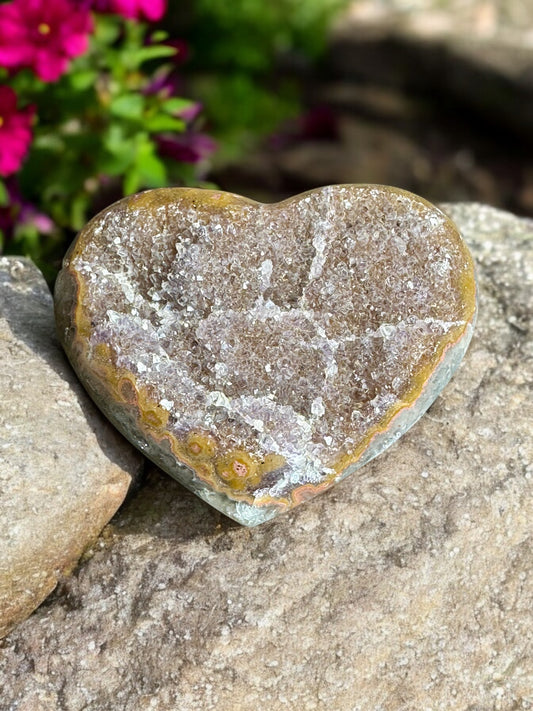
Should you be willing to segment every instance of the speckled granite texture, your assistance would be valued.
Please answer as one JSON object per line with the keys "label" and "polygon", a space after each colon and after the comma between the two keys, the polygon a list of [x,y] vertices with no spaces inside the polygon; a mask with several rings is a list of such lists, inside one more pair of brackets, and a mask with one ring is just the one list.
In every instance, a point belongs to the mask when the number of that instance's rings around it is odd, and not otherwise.
{"label": "speckled granite texture", "polygon": [[92,543],[123,501],[131,482],[137,479],[143,468],[143,459],[103,417],[87,396],[70,367],[55,336],[52,296],[41,273],[30,260],[16,257],[0,257],[0,630],[0,637],[32,612],[55,587],[59,578],[74,567],[86,547]]}
{"label": "speckled granite texture", "polygon": [[6,638],[0,651],[1,711],[251,711],[429,711],[521,711],[533,707],[532,571],[532,354],[533,223],[480,205],[458,205],[447,208],[465,235],[477,262],[480,291],[479,319],[471,345],[458,372],[426,415],[391,449],[331,491],[259,528],[245,529],[223,517],[169,478],[154,471],[145,487],[115,517],[89,559],[40,609]]}

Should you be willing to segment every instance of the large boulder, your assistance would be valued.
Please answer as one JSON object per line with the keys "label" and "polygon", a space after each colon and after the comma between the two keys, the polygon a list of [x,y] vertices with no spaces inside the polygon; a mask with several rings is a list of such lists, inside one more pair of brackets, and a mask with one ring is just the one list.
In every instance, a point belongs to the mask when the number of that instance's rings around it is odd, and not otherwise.
{"label": "large boulder", "polygon": [[122,502],[132,481],[139,477],[144,460],[99,413],[79,384],[56,339],[52,297],[42,275],[29,259],[0,257],[0,360],[2,367],[0,382],[0,524],[2,535],[0,550],[0,637],[32,612],[52,590],[63,575],[70,573],[83,552],[95,539]]}
{"label": "large boulder", "polygon": [[533,365],[530,320],[533,309],[533,223],[481,205],[454,205],[446,208],[462,231],[476,258],[480,288],[478,327],[461,368],[425,416],[391,449],[328,493],[256,529],[244,529],[226,519],[170,479],[153,470],[146,485],[117,514],[89,560],[40,609],[5,640],[0,663],[0,684],[5,709],[42,710],[138,711],[145,709],[200,711],[252,711],[263,706],[273,710],[314,711],[434,709],[520,709],[531,704],[531,582],[532,486],[531,383]]}
{"label": "large boulder", "polygon": [[533,49],[531,30],[533,19],[533,5],[522,0],[476,0],[466,3],[461,0],[423,0],[423,12],[420,3],[406,3],[402,0],[388,0],[379,4],[372,0],[354,0],[339,20],[332,34],[330,58],[332,66],[338,76],[349,80],[374,82],[441,97],[443,101],[453,99],[530,142],[533,117]]}

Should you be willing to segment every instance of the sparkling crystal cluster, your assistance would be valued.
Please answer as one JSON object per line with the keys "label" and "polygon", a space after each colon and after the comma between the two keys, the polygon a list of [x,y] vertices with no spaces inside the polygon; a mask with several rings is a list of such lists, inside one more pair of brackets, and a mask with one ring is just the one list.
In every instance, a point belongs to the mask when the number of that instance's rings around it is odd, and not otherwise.
{"label": "sparkling crystal cluster", "polygon": [[386,187],[345,185],[318,189],[273,205],[260,204],[232,194],[194,189],[166,189],[151,191],[119,201],[92,220],[80,234],[66,258],[56,289],[56,309],[60,338],[83,383],[107,416],[156,463],[214,506],[241,522],[252,526],[324,490],[378,454],[417,420],[448,380],[467,348],[477,308],[472,260],[453,223],[435,207],[410,193]]}

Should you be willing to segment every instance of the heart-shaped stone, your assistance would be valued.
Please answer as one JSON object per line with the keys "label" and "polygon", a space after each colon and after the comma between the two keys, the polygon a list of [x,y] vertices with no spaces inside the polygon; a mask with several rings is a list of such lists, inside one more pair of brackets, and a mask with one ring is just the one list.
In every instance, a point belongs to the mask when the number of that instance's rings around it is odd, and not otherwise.
{"label": "heart-shaped stone", "polygon": [[440,210],[413,194],[386,186],[342,185],[317,189],[271,206],[226,193],[186,188],[154,190],[123,199],[100,213],[82,230],[67,255],[56,285],[56,314],[60,339],[77,373],[94,400],[119,429],[152,460],[210,504],[246,526],[258,524],[330,487],[383,451],[423,414],[450,378],[464,354],[472,333],[476,310],[476,291],[472,259],[455,226]]}

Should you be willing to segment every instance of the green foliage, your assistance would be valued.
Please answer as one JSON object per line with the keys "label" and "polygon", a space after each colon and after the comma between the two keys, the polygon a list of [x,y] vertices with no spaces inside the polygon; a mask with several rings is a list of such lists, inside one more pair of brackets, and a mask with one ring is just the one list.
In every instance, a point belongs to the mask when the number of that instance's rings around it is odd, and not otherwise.
{"label": "green foliage", "polygon": [[[197,104],[184,98],[170,95],[171,88],[150,88],[156,79],[170,77],[174,48],[161,43],[167,39],[166,32],[156,31],[157,42],[146,43],[147,25],[114,16],[95,15],[95,29],[88,51],[74,60],[67,71],[56,83],[45,83],[28,70],[22,70],[9,79],[9,84],[17,94],[19,105],[35,105],[36,119],[30,151],[16,178],[17,197],[10,206],[10,195],[0,180],[0,209],[5,206],[2,224],[12,222],[9,231],[0,242],[3,251],[28,254],[41,265],[62,255],[66,244],[91,216],[97,196],[108,191],[111,199],[143,189],[175,184],[197,184],[201,176],[194,167],[158,153],[158,136],[182,134],[188,129],[187,121],[181,116]],[[51,234],[41,235],[35,221],[22,219],[28,204],[53,221],[54,227]],[[0,68],[0,80],[8,80],[7,73]]]}
{"label": "green foliage", "polygon": [[347,0],[272,0],[265,2],[258,0],[234,0],[230,3],[219,0],[196,0],[190,32],[191,47],[202,49],[194,55],[197,66],[207,69],[217,67],[220,71],[237,70],[256,74],[269,72],[277,55],[283,52],[296,51],[309,58],[317,58],[324,49],[327,26],[336,13],[347,4]]}
{"label": "green foliage", "polygon": [[325,48],[327,28],[336,14],[348,4],[347,0],[235,0],[230,3],[220,0],[196,0],[188,21],[187,37],[192,52],[190,70],[193,74],[191,85],[196,96],[202,101],[214,135],[218,138],[221,147],[216,157],[221,162],[238,158],[248,150],[258,138],[276,130],[284,120],[296,116],[301,110],[301,100],[298,82],[277,71],[280,57],[291,56],[296,64],[316,62]]}
{"label": "green foliage", "polygon": [[[133,22],[123,22],[119,17],[105,16],[97,19],[96,31],[88,52],[74,61],[70,71],[54,84],[44,84],[32,76],[33,92],[39,118],[31,153],[20,175],[20,184],[24,194],[34,203],[41,203],[58,226],[78,230],[86,221],[92,193],[99,188],[101,175],[119,179],[125,194],[144,188],[166,185],[167,172],[163,159],[157,156],[151,135],[163,131],[183,131],[186,123],[165,113],[158,124],[161,98],[142,92],[150,78],[140,70],[144,63],[159,58],[173,56],[175,49],[163,45],[144,46],[145,27]],[[13,83],[17,94],[28,93],[28,72],[18,74]],[[22,86],[17,86],[19,76]]]}
{"label": "green foliage", "polygon": [[243,72],[217,77],[205,75],[198,77],[194,85],[195,93],[201,99],[213,133],[219,141],[219,149],[215,157],[217,164],[236,161],[253,148],[259,139],[277,130],[286,119],[296,116],[301,110],[300,96],[297,84],[289,80],[280,81],[276,90],[257,81],[255,77]]}
{"label": "green foliage", "polygon": [[[176,50],[166,42],[168,34],[159,28],[151,31],[147,24],[93,12],[95,25],[87,51],[72,61],[58,81],[45,83],[27,68],[13,73],[0,67],[0,83],[8,84],[17,94],[17,110],[35,106],[35,120],[30,151],[18,173],[0,184],[0,251],[29,254],[51,276],[74,233],[82,227],[97,208],[132,191],[171,184],[204,185],[204,156],[214,149],[208,138],[192,131],[191,122],[198,113],[198,104],[176,94]],[[327,25],[348,0],[232,0],[195,0],[194,4],[170,4],[171,32],[184,39],[191,57],[185,67],[188,91],[204,104],[204,119],[220,145],[216,158],[220,162],[234,161],[247,152],[260,138],[277,130],[284,120],[302,112],[298,79],[279,70],[279,57],[291,57],[295,66],[316,61],[324,48]]]}

